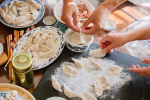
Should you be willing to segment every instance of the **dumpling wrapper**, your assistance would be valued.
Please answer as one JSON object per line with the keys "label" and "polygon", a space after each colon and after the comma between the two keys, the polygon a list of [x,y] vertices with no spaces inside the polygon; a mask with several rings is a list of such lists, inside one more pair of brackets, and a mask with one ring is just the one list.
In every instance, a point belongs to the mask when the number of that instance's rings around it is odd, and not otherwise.
{"label": "dumpling wrapper", "polygon": [[54,76],[50,77],[52,78],[52,85],[54,89],[60,92],[62,92],[62,91],[58,82],[55,78]]}
{"label": "dumpling wrapper", "polygon": [[77,45],[82,45],[88,43],[90,40],[90,38],[86,35],[82,33],[76,32],[74,32],[69,38],[69,42],[74,44]]}

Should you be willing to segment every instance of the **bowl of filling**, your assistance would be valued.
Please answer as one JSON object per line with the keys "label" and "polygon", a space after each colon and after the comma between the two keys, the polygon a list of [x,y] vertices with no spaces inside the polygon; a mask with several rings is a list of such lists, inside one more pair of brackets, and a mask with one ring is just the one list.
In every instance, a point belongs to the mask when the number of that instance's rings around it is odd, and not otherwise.
{"label": "bowl of filling", "polygon": [[84,33],[78,32],[75,31],[69,28],[65,31],[65,32],[64,36],[66,45],[68,49],[69,49],[74,52],[83,52],[88,49],[93,42],[93,36],[91,35],[85,35]]}
{"label": "bowl of filling", "polygon": [[[94,7],[89,1],[85,0],[74,0],[78,7],[78,19],[80,19],[79,22],[79,24],[81,24],[85,22],[85,20],[80,20],[83,19],[87,19],[92,13],[95,9]],[[64,23],[61,19],[62,12],[63,6],[63,0],[61,0],[55,5],[54,10],[54,16],[55,16],[57,20],[63,23]]]}

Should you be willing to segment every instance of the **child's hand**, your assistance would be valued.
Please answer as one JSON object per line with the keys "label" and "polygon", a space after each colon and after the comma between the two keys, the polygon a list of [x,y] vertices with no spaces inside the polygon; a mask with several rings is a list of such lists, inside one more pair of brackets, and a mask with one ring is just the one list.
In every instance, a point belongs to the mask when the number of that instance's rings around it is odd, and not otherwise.
{"label": "child's hand", "polygon": [[[130,68],[127,70],[134,72],[138,75],[148,77],[150,77],[150,66],[148,67],[139,68],[141,67],[138,65],[134,66],[136,65],[132,65],[132,68]],[[140,61],[143,63],[150,64],[150,59],[144,59]]]}

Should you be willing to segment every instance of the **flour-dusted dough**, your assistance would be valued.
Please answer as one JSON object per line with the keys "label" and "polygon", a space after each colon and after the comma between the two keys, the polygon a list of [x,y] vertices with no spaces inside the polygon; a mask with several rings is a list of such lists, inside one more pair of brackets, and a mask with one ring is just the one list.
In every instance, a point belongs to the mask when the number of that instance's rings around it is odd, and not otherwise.
{"label": "flour-dusted dough", "polygon": [[100,63],[101,62],[95,59],[91,59],[91,60],[95,67],[99,68],[103,68],[102,64]]}
{"label": "flour-dusted dough", "polygon": [[102,75],[101,75],[98,77],[100,81],[103,88],[108,89],[110,88],[110,82],[106,76]]}
{"label": "flour-dusted dough", "polygon": [[52,78],[52,84],[53,88],[60,92],[62,92],[61,88],[58,82],[55,78],[54,76],[50,77]]}
{"label": "flour-dusted dough", "polygon": [[107,54],[106,53],[102,53],[104,52],[100,49],[95,49],[97,50],[90,51],[89,54],[94,57],[103,57]]}
{"label": "flour-dusted dough", "polygon": [[72,58],[72,59],[77,67],[81,68],[85,67],[84,66],[81,60],[76,59]]}
{"label": "flour-dusted dough", "polygon": [[99,97],[103,94],[103,89],[101,83],[99,79],[97,79],[94,84],[96,96]]}
{"label": "flour-dusted dough", "polygon": [[72,33],[72,34],[69,38],[69,42],[74,44],[77,45],[82,45],[88,43],[90,40],[90,38],[86,35],[82,33],[76,32]]}
{"label": "flour-dusted dough", "polygon": [[97,98],[93,95],[90,93],[86,91],[83,91],[80,95],[82,99],[83,100],[97,100]]}
{"label": "flour-dusted dough", "polygon": [[72,98],[79,97],[77,93],[76,93],[70,89],[64,84],[64,93],[68,98]]}
{"label": "flour-dusted dough", "polygon": [[115,65],[111,66],[109,69],[108,67],[107,74],[113,75],[116,75],[120,73],[121,71],[122,73],[123,68],[119,66]]}
{"label": "flour-dusted dough", "polygon": [[62,67],[62,71],[67,75],[73,77],[77,76],[79,72],[78,70],[73,67],[69,65],[65,65],[65,63]]}

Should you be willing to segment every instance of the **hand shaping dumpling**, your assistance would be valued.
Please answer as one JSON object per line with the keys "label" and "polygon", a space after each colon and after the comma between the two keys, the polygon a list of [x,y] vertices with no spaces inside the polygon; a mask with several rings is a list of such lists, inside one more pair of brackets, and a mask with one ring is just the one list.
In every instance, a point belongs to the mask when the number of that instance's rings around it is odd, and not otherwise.
{"label": "hand shaping dumpling", "polygon": [[100,68],[102,68],[103,67],[101,63],[97,60],[95,59],[91,59],[91,60],[95,67]]}
{"label": "hand shaping dumpling", "polygon": [[64,93],[68,98],[72,98],[79,97],[77,93],[74,92],[70,89],[64,84]]}
{"label": "hand shaping dumpling", "polygon": [[83,100],[97,100],[97,98],[95,96],[88,92],[84,91],[80,94],[80,95],[82,99]]}
{"label": "hand shaping dumpling", "polygon": [[120,73],[121,71],[122,73],[123,68],[119,66],[115,65],[113,67],[112,65],[109,69],[108,67],[107,74],[113,75],[116,75]]}
{"label": "hand shaping dumpling", "polygon": [[95,92],[97,97],[100,97],[103,93],[103,91],[101,83],[99,79],[98,78],[95,82],[94,87],[95,85]]}
{"label": "hand shaping dumpling", "polygon": [[72,59],[77,67],[82,68],[85,66],[83,64],[80,60],[76,59],[72,58]]}
{"label": "hand shaping dumpling", "polygon": [[103,57],[107,54],[106,53],[102,53],[104,52],[100,49],[95,50],[91,51],[90,50],[89,54],[94,57]]}
{"label": "hand shaping dumpling", "polygon": [[73,67],[69,65],[63,65],[62,67],[62,71],[67,75],[73,77],[77,76],[79,72],[78,70]]}
{"label": "hand shaping dumpling", "polygon": [[103,88],[108,89],[110,88],[110,83],[108,79],[108,78],[103,75],[101,75],[100,74],[99,79]]}
{"label": "hand shaping dumpling", "polygon": [[62,92],[61,88],[59,84],[55,78],[54,76],[50,77],[52,78],[52,84],[53,88],[60,92]]}

